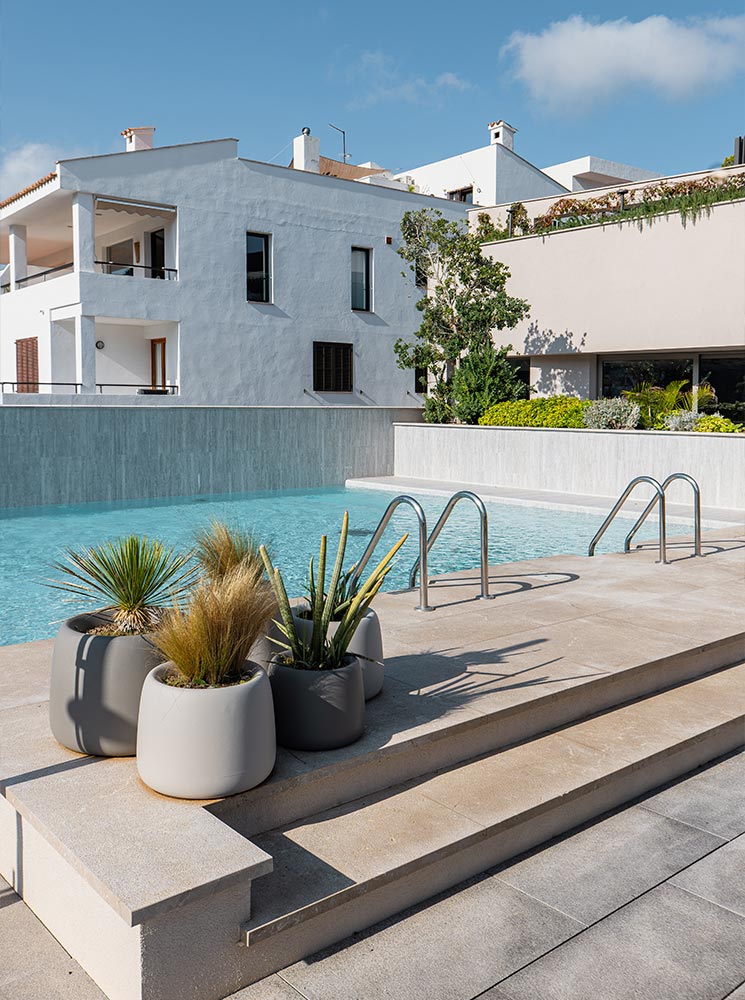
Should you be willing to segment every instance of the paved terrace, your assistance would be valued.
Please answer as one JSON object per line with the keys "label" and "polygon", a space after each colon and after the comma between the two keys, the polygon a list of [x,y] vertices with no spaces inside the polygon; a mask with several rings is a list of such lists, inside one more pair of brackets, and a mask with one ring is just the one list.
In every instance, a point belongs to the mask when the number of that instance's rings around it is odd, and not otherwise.
{"label": "paved terrace", "polygon": [[[493,567],[490,578],[495,601],[474,601],[477,574],[470,572],[440,577],[430,590],[436,613],[417,613],[413,593],[381,594],[376,604],[385,631],[387,680],[384,693],[368,706],[368,729],[352,748],[321,754],[281,752],[271,780],[253,793],[210,805],[167,800],[150,792],[138,781],[134,760],[82,758],[59,747],[49,733],[46,706],[51,641],[0,648],[0,790],[42,837],[48,838],[128,923],[267,869],[265,853],[242,837],[236,811],[251,805],[266,831],[279,821],[276,800],[291,801],[321,768],[340,783],[348,765],[366,754],[376,765],[395,769],[396,746],[417,744],[426,758],[445,731],[475,732],[498,712],[508,734],[511,718],[579,698],[600,678],[620,679],[638,666],[730,638],[745,653],[745,531],[725,528],[706,535],[703,559],[694,559],[683,540],[670,545],[671,565],[654,565],[654,550],[594,558],[560,557]],[[694,954],[710,940],[695,930],[699,925],[722,935],[711,992],[639,992],[640,996],[721,1000],[744,980],[730,958],[744,953],[742,899],[716,898],[691,917],[689,895],[711,897],[718,870],[686,887],[686,906],[680,904],[680,887],[644,892],[711,851],[736,865],[743,846],[724,847],[745,829],[741,813],[726,828],[679,817],[698,832],[676,831],[699,846],[670,850],[675,872],[653,863],[652,883],[639,888],[641,924],[624,922],[623,907],[634,896],[594,890],[592,871],[577,876],[588,881],[553,900],[518,878],[507,893],[503,876],[490,903],[492,879],[477,880],[464,893],[442,899],[472,900],[485,923],[476,940],[462,938],[474,925],[473,910],[458,931],[442,901],[392,926],[416,928],[410,939],[387,930],[364,940],[395,941],[380,963],[352,961],[333,988],[312,981],[312,974],[273,979],[237,994],[262,1000],[288,1000],[298,995],[325,1000],[384,996],[382,981],[368,992],[354,969],[389,968],[392,985],[403,972],[389,965],[417,940],[423,948],[438,926],[452,945],[447,971],[430,956],[424,965],[449,983],[458,967],[464,975],[436,996],[470,999],[538,958],[567,940],[599,942],[600,974],[635,951],[628,943],[648,938],[656,919],[669,928],[658,942],[663,976],[676,977],[687,926]],[[21,959],[11,936],[3,933],[0,960],[0,996],[44,996],[37,963]],[[623,993],[594,985],[571,992],[536,985],[525,972],[490,994],[506,1000],[629,996]],[[642,863],[626,852],[626,837],[610,828],[607,879],[620,879]],[[433,982],[422,973],[421,989],[391,985],[391,997],[432,996]],[[0,899],[7,920],[33,921],[7,890]],[[489,944],[493,974],[474,980],[462,971],[480,964]],[[336,958],[300,963],[295,969],[342,968],[344,950]],[[672,828],[648,833],[656,843],[672,844]],[[606,920],[615,922],[604,939],[590,932]],[[742,782],[742,772],[731,766],[722,783]],[[630,824],[656,822],[626,809]],[[549,955],[547,981],[562,982]],[[570,941],[567,961],[584,965]],[[645,833],[635,850],[647,855]],[[81,986],[69,996],[88,997]],[[70,964],[71,982],[81,977]],[[448,954],[442,940],[435,951]],[[583,857],[590,866],[594,848]]]}

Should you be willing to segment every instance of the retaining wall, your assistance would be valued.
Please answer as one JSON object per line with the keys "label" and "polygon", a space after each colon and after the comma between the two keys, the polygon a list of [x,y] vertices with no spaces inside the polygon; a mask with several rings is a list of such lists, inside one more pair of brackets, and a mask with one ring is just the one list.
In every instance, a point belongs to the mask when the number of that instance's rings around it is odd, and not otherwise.
{"label": "retaining wall", "polygon": [[[613,497],[618,496],[630,479],[646,473],[662,481],[669,473],[680,471],[693,476],[700,484],[704,506],[741,509],[745,507],[745,435],[631,431],[611,431],[414,424],[395,424],[395,453],[394,472],[395,476]],[[690,488],[678,482],[670,486],[670,500],[684,502],[690,499]]]}
{"label": "retaining wall", "polygon": [[112,406],[71,407],[26,405],[0,408],[0,507],[135,499],[260,490],[337,486],[354,477],[392,474],[393,468],[393,421],[416,418],[417,411],[400,408],[347,407],[266,407]]}

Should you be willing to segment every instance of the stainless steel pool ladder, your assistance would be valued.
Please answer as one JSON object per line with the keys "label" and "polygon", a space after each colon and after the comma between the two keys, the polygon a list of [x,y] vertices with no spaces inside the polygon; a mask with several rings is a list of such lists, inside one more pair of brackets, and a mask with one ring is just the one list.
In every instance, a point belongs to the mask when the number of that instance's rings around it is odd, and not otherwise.
{"label": "stainless steel pool ladder", "polygon": [[593,557],[598,543],[630,494],[642,483],[647,483],[653,486],[655,493],[626,537],[624,544],[624,552],[628,552],[633,539],[655,506],[659,506],[659,562],[663,564],[667,563],[666,552],[666,522],[667,518],[666,501],[666,490],[673,481],[682,480],[690,483],[694,496],[694,554],[701,557],[701,510],[700,489],[696,481],[690,476],[684,473],[673,473],[661,484],[651,476],[640,476],[631,480],[591,541],[588,550],[588,556]]}
{"label": "stainless steel pool ladder", "polygon": [[415,610],[424,611],[432,611],[436,609],[428,604],[427,547],[427,525],[425,513],[419,502],[413,497],[406,495],[401,495],[394,498],[386,509],[368,545],[356,566],[352,579],[353,581],[358,579],[376,547],[396,508],[402,504],[406,504],[412,508],[417,516],[419,527],[419,562],[423,568],[419,586],[420,598]]}
{"label": "stainless steel pool ladder", "polygon": [[[451,496],[427,541],[426,550],[428,554],[458,502],[464,499],[470,500],[478,510],[480,522],[480,560],[481,592],[478,599],[485,600],[494,599],[489,594],[488,559],[488,515],[483,500],[476,494],[470,491],[459,491]],[[410,572],[409,584],[411,588],[415,587],[417,574],[421,564],[421,557],[417,557]],[[422,573],[422,578],[426,573],[426,566]]]}

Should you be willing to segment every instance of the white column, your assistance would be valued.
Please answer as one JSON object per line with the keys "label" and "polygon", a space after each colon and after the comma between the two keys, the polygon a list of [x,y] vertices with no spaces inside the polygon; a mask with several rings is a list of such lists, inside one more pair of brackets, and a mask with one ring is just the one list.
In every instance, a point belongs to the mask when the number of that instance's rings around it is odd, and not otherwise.
{"label": "white column", "polygon": [[73,229],[73,255],[75,271],[93,271],[95,256],[95,219],[93,195],[76,191],[73,197],[72,215]]}
{"label": "white column", "polygon": [[10,292],[15,291],[17,281],[27,276],[27,249],[26,245],[27,235],[26,227],[22,225],[9,225],[9,254],[10,276]]}
{"label": "white column", "polygon": [[76,316],[75,321],[75,381],[80,384],[80,393],[96,393],[96,384],[95,318],[91,316]]}

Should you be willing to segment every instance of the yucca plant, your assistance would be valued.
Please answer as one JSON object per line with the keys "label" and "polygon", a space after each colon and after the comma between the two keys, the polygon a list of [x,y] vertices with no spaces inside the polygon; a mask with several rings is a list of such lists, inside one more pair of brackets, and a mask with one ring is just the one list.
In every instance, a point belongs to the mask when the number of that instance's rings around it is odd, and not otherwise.
{"label": "yucca plant", "polygon": [[[285,650],[284,663],[304,669],[325,670],[337,669],[342,665],[354,633],[392,567],[394,557],[408,537],[408,533],[402,536],[361,584],[353,582],[353,570],[347,575],[346,598],[341,606],[337,604],[348,533],[348,513],[345,512],[334,566],[328,588],[326,584],[326,568],[327,536],[321,538],[317,570],[312,558],[309,569],[309,602],[308,617],[313,624],[309,639],[298,633],[281,573],[272,563],[263,545],[260,550],[268,576],[278,604],[281,620],[277,625],[287,641],[273,640]],[[334,611],[341,607],[338,628],[332,636],[328,636],[329,624],[334,618]]]}
{"label": "yucca plant", "polygon": [[258,545],[251,533],[213,518],[207,528],[200,529],[195,533],[194,556],[206,578],[214,582],[219,580],[239,565],[243,565],[253,569],[257,576],[263,575],[264,568]]}
{"label": "yucca plant", "polygon": [[181,553],[157,540],[141,536],[127,536],[96,546],[65,550],[67,562],[54,562],[52,568],[67,575],[68,579],[49,581],[49,586],[91,601],[103,599],[105,603],[99,610],[112,616],[111,625],[99,628],[103,634],[122,635],[146,634],[156,627],[166,608],[183,598],[194,584],[195,570],[190,553]]}
{"label": "yucca plant", "polygon": [[175,604],[163,617],[152,639],[165,658],[174,664],[176,673],[168,679],[179,686],[196,687],[220,686],[239,682],[244,674],[246,661],[252,648],[263,632],[276,607],[272,592],[265,579],[249,565],[239,564],[215,581],[204,582],[195,588],[186,606]]}

